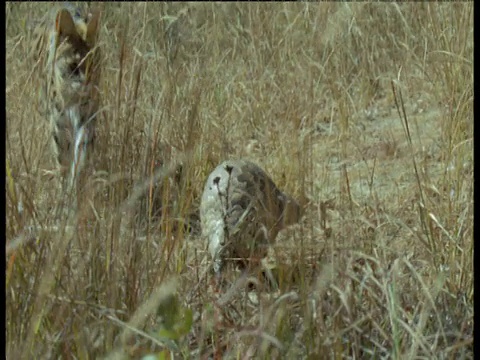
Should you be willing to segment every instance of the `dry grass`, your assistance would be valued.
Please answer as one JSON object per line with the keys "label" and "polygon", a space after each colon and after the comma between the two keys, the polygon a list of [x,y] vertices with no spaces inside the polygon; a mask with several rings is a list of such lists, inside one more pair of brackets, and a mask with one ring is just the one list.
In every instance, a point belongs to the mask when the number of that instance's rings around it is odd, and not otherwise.
{"label": "dry grass", "polygon": [[[98,124],[96,173],[91,180],[89,226],[76,228],[73,218],[60,218],[55,210],[61,196],[57,179],[45,178],[43,170],[52,168],[48,122],[36,111],[38,78],[31,54],[31,26],[51,5],[47,3],[9,3],[6,7],[6,163],[6,358],[139,358],[150,352],[160,358],[280,358],[406,358],[473,359],[473,3],[360,4],[356,3],[268,3],[101,3],[103,11],[100,44],[104,58],[101,88],[104,110]],[[205,242],[200,239],[194,215],[207,174],[225,158],[246,157],[262,165],[285,192],[310,200],[302,223],[282,232],[270,255],[280,288],[275,291],[260,282],[253,291],[246,291],[244,277],[227,271],[228,287],[219,292],[212,288]],[[148,180],[154,169],[159,183],[155,190],[163,198],[161,216],[154,217],[146,195],[141,207],[134,202],[140,193],[154,194]],[[180,225],[187,219],[193,226],[192,230]]]}

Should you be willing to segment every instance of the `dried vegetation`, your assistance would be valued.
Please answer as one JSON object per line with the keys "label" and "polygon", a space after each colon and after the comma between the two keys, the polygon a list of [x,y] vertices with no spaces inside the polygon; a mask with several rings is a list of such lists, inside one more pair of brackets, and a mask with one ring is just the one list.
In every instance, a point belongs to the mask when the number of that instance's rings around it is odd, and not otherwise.
{"label": "dried vegetation", "polygon": [[[151,354],[163,359],[174,353],[175,358],[406,358],[473,359],[473,3],[208,3],[112,3],[103,3],[99,43],[103,56],[101,85],[102,113],[98,123],[95,172],[89,182],[89,220],[79,228],[74,217],[62,218],[56,208],[62,195],[55,179],[44,176],[51,167],[49,123],[38,113],[38,77],[32,55],[32,28],[52,4],[46,3],[6,3],[6,358],[138,358]],[[228,274],[226,290],[216,291],[211,285],[210,258],[198,228],[198,204],[207,175],[225,158],[248,158],[265,168],[279,187],[295,197],[303,196],[309,201],[302,222],[281,232],[267,259],[279,285],[273,290],[260,278],[247,279],[233,271]]]}

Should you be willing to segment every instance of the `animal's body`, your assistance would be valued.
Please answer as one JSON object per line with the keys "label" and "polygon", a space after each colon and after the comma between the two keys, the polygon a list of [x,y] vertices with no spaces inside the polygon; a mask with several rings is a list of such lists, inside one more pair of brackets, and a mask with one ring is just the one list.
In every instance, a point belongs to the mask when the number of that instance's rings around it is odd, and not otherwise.
{"label": "animal's body", "polygon": [[232,160],[224,162],[214,169],[207,179],[202,196],[200,208],[200,214],[203,237],[207,239],[209,252],[213,260],[214,271],[219,274],[225,259],[230,258],[239,260],[243,262],[261,259],[267,255],[268,245],[274,242],[280,230],[299,221],[303,212],[298,202],[278,189],[272,179],[258,165],[246,160]]}
{"label": "animal's body", "polygon": [[36,32],[36,57],[40,72],[42,84],[40,91],[43,108],[43,114],[50,123],[52,135],[52,146],[56,162],[64,180],[64,184],[68,184],[70,189],[79,191],[81,172],[90,159],[94,140],[95,122],[99,109],[100,99],[98,86],[100,75],[100,55],[96,45],[100,12],[83,16],[80,10],[69,4],[63,4],[46,15]]}

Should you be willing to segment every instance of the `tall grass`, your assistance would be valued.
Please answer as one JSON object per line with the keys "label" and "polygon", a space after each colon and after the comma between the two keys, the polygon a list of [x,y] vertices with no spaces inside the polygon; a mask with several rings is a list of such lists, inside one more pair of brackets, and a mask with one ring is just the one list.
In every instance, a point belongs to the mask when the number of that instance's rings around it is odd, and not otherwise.
{"label": "tall grass", "polygon": [[[54,211],[61,198],[59,180],[45,175],[45,170],[52,168],[48,123],[38,111],[38,73],[32,57],[32,29],[52,3],[7,3],[6,10],[6,358],[140,358],[146,355],[181,358],[473,358],[473,3],[298,3],[98,3],[102,10],[100,45],[103,57],[101,90],[103,110],[98,120],[95,169],[88,186],[87,226],[78,226],[74,218],[64,219]],[[246,279],[234,271],[226,272],[227,286],[220,291],[213,287],[205,241],[199,235],[197,208],[207,174],[225,158],[247,157],[265,168],[280,188],[308,203],[302,223],[282,231],[266,262],[280,285],[274,291],[263,278]]]}

